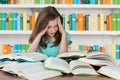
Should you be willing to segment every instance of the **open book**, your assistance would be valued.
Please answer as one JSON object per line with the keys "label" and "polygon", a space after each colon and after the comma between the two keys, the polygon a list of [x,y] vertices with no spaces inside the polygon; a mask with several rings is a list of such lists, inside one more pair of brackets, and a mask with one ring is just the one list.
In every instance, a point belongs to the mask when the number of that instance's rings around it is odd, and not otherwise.
{"label": "open book", "polygon": [[20,77],[30,80],[41,80],[53,77],[57,76],[62,75],[62,73],[57,71],[51,70],[44,68],[43,63],[39,62],[33,63],[22,62],[24,63],[13,62],[8,61],[4,62],[6,64],[2,65],[4,67],[0,70],[2,70],[6,72],[11,73]]}
{"label": "open book", "polygon": [[58,55],[57,57],[62,59],[69,60],[76,60],[80,58],[84,57],[87,52],[88,51],[75,51],[73,52],[66,52]]}
{"label": "open book", "polygon": [[92,51],[94,52],[90,52],[85,55],[85,57],[81,58],[78,59],[78,61],[90,64],[95,66],[99,66],[112,65],[116,65],[116,60],[112,58],[112,57],[107,54],[102,53],[97,51]]}
{"label": "open book", "polygon": [[115,65],[111,66],[104,66],[100,68],[97,72],[99,73],[107,76],[117,80],[120,80],[120,66],[116,66]]}
{"label": "open book", "polygon": [[82,51],[80,52],[69,52],[61,54],[60,54],[56,57],[59,58],[63,59],[68,60],[68,62],[72,60],[78,60],[78,61],[86,63],[97,66],[110,65],[115,65],[116,64],[116,60],[111,57],[108,55],[98,51],[85,51],[87,52]]}
{"label": "open book", "polygon": [[98,75],[98,74],[91,65],[74,60],[69,62],[71,63],[69,63],[65,60],[53,57],[50,57],[46,59],[44,63],[45,68],[52,69],[53,70],[57,70],[64,73],[71,73],[75,75]]}
{"label": "open book", "polygon": [[14,54],[2,55],[0,57],[0,62],[8,61],[12,61],[23,62],[27,62],[25,61],[30,62],[36,62],[44,60],[48,57],[47,56],[41,53],[35,52],[31,52],[33,53],[18,53]]}

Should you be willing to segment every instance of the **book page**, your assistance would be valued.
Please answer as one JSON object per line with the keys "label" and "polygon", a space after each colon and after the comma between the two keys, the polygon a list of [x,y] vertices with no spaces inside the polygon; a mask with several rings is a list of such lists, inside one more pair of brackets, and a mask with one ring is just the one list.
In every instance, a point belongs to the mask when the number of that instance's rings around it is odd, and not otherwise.
{"label": "book page", "polygon": [[17,61],[19,62],[20,60],[23,61],[21,60],[26,61],[39,61],[44,60],[48,57],[44,54],[36,52],[31,52],[33,53],[21,53],[11,54],[0,56],[0,62],[8,61],[20,59]]}
{"label": "book page", "polygon": [[115,64],[115,59],[114,59],[110,56],[107,54],[95,54],[97,55],[88,56],[84,58],[97,60],[102,60],[110,62],[113,64]]}
{"label": "book page", "polygon": [[60,54],[56,57],[61,58],[70,57],[74,56],[79,57],[83,57],[85,55],[86,51],[75,51],[73,52],[68,52]]}
{"label": "book page", "polygon": [[104,66],[100,68],[97,72],[112,78],[118,80],[120,80],[120,66],[116,66],[114,65],[112,66]]}
{"label": "book page", "polygon": [[82,62],[76,61],[78,60],[74,60],[70,62],[70,67],[71,69],[73,74],[76,75],[98,75],[94,68],[90,65]]}
{"label": "book page", "polygon": [[30,53],[21,53],[14,56],[15,59],[23,59],[32,61],[43,60],[47,58],[47,56],[45,54],[34,52]]}
{"label": "book page", "polygon": [[12,59],[14,57],[10,54],[6,54],[8,55],[0,55],[0,62],[3,58],[7,58]]}
{"label": "book page", "polygon": [[65,60],[56,58],[55,57],[51,57],[45,60],[45,66],[46,68],[58,70],[66,73],[70,73],[71,72],[70,69],[69,65]]}
{"label": "book page", "polygon": [[108,61],[102,60],[89,59],[85,58],[81,58],[77,60],[81,62],[82,62],[93,65],[98,66],[108,65],[112,65],[114,64]]}
{"label": "book page", "polygon": [[[5,67],[1,70],[14,74],[16,74],[20,77],[21,77],[31,80],[29,79],[34,80],[39,80],[48,78],[60,75],[62,75],[60,72],[56,71],[49,70],[45,68],[44,69],[43,63],[39,62],[35,63],[29,63],[25,62],[23,63],[10,62],[7,64],[3,66]],[[48,74],[50,75],[45,75]]]}

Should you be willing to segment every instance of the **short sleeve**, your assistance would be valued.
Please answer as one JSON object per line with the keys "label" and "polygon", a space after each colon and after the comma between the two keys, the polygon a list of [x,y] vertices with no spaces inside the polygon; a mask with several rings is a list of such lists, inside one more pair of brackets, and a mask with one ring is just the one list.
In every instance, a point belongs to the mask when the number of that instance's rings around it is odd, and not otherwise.
{"label": "short sleeve", "polygon": [[71,45],[72,43],[70,34],[66,32],[66,38],[68,42],[68,45]]}

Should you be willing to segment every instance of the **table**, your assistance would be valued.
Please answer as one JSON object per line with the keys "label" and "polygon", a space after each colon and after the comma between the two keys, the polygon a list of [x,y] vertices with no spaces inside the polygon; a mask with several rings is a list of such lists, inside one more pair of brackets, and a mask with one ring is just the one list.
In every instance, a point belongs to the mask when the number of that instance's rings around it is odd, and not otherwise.
{"label": "table", "polygon": [[[59,76],[47,79],[44,80],[112,80],[114,79],[104,76],[76,76],[70,75],[68,76]],[[0,71],[0,80],[26,80],[24,79],[19,77],[15,77],[15,76],[11,74],[6,72]]]}

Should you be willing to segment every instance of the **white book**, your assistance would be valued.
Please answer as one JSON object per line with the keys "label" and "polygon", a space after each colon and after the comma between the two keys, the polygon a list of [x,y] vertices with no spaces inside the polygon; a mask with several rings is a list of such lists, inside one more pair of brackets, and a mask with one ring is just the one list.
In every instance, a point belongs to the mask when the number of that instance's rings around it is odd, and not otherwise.
{"label": "white book", "polygon": [[27,53],[23,52],[25,53],[18,53],[14,54],[16,53],[5,55],[1,55],[0,58],[0,62],[8,61],[12,61],[23,62],[35,62],[44,60],[48,57],[47,56],[43,54],[38,52]]}
{"label": "white book", "polygon": [[100,68],[97,72],[99,73],[107,76],[117,80],[120,80],[120,66],[104,66]]}
{"label": "white book", "polygon": [[34,63],[30,63],[24,62],[24,63],[10,62],[5,62],[5,64],[4,64],[2,69],[0,70],[2,70],[9,73],[16,74],[20,77],[30,80],[41,80],[53,77],[62,75],[62,73],[57,71],[53,70],[46,69],[43,65],[44,64],[40,62]]}
{"label": "white book", "polygon": [[75,75],[85,75],[83,76],[88,75],[99,75],[94,69],[91,65],[84,63],[74,60],[73,60],[69,63],[66,61],[65,60],[53,57],[50,57],[46,59],[44,63],[45,68],[52,69],[50,70],[55,70],[65,73],[71,73]]}

